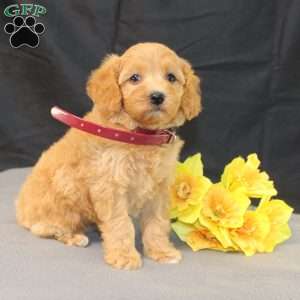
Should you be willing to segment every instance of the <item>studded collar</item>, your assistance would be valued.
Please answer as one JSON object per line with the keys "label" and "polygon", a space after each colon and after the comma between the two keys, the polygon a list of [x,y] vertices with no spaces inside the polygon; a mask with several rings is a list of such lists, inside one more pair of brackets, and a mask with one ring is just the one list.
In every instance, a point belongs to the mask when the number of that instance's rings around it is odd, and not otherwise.
{"label": "studded collar", "polygon": [[51,108],[51,113],[52,117],[65,124],[69,126],[94,135],[108,139],[113,140],[124,143],[140,145],[159,145],[171,143],[176,139],[176,135],[174,131],[169,129],[161,130],[153,130],[143,129],[139,128],[133,131],[126,131],[118,129],[105,127],[101,125],[85,120],[56,106]]}

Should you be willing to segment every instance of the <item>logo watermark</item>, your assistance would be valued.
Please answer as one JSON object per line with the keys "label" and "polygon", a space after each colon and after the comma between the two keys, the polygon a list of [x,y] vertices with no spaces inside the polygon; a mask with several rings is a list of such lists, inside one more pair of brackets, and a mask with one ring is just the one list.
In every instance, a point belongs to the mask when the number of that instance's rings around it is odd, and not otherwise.
{"label": "logo watermark", "polygon": [[5,32],[10,35],[9,41],[12,48],[18,48],[22,46],[27,46],[31,48],[35,48],[38,47],[40,40],[40,36],[45,32],[45,27],[43,23],[37,21],[37,17],[38,18],[46,14],[47,12],[46,8],[41,5],[24,3],[22,4],[13,4],[6,7],[4,11],[4,14],[6,17],[13,18],[12,22],[7,23],[4,27]]}

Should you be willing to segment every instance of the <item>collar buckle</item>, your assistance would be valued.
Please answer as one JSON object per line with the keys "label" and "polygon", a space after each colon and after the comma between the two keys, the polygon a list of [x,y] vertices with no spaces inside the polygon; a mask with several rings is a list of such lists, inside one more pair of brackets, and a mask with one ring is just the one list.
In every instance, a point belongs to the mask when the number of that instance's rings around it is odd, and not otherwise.
{"label": "collar buckle", "polygon": [[176,133],[174,131],[166,129],[165,131],[168,135],[169,133],[169,140],[166,142],[169,144],[174,143],[177,138]]}

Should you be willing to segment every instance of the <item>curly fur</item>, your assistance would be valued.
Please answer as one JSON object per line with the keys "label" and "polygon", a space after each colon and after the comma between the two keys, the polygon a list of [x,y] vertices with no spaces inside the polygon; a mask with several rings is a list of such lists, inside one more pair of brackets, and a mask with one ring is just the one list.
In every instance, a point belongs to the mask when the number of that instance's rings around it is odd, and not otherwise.
{"label": "curly fur", "polygon": [[[104,139],[70,128],[63,137],[43,153],[25,182],[19,194],[16,206],[18,223],[39,237],[54,238],[68,245],[87,246],[88,240],[83,231],[90,224],[96,224],[103,237],[104,257],[106,262],[117,268],[134,269],[141,266],[141,258],[135,247],[135,238],[134,227],[130,216],[139,216],[142,230],[142,238],[146,255],[159,262],[178,262],[182,256],[169,240],[170,225],[168,211],[168,191],[173,179],[177,158],[183,143],[179,138],[174,143],[158,146],[148,146],[132,145]],[[87,86],[87,92],[94,103],[93,109],[83,118],[106,126],[130,130],[140,127],[147,128],[167,128],[180,125],[198,115],[201,109],[199,89],[199,80],[188,63],[168,48],[158,43],[143,43],[131,47],[122,56],[112,55],[106,58],[100,67],[91,74]],[[149,92],[159,89],[166,94],[166,100],[159,111],[153,109],[149,100]],[[141,72],[143,80],[135,85],[128,79],[132,72]],[[175,72],[178,81],[172,84],[165,79],[165,72]]]}

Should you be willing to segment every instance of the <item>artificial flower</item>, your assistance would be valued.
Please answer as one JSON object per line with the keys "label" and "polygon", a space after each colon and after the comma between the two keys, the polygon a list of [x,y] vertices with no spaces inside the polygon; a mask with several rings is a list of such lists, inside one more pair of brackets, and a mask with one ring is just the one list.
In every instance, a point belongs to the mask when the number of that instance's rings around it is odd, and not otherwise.
{"label": "artificial flower", "polygon": [[184,223],[179,221],[172,224],[173,229],[181,240],[186,242],[192,249],[193,251],[197,251],[203,249],[211,249],[224,251],[228,251],[227,249],[223,248],[221,244],[211,232],[206,228],[202,226],[197,222],[193,225]]}
{"label": "artificial flower", "polygon": [[262,246],[262,244],[266,237],[269,233],[271,227],[269,218],[264,214],[257,211],[247,211],[244,216],[244,222],[242,227],[234,229],[230,229],[230,234],[231,238],[236,245],[246,254],[244,255],[250,256],[254,255]]}
{"label": "artificial flower", "polygon": [[240,157],[233,159],[225,168],[221,180],[226,189],[232,191],[238,188],[242,187],[246,188],[246,192],[248,197],[259,198],[276,195],[278,193],[274,187],[273,181],[270,180],[268,174],[259,170],[260,162],[256,154],[251,154],[247,156],[247,161]]}
{"label": "artificial flower", "polygon": [[[195,251],[202,249],[212,249],[222,251],[240,251],[249,256],[253,255],[258,252],[272,252],[276,245],[283,242],[291,236],[291,231],[288,222],[293,210],[284,201],[271,199],[277,192],[273,183],[265,172],[259,170],[260,162],[255,154],[248,155],[246,162],[242,157],[236,158],[226,166],[220,182],[214,184],[203,175],[203,167],[199,153],[187,159],[184,163],[178,163],[176,171],[176,178],[171,190],[171,216],[173,220],[172,227],[181,240],[185,242]],[[254,211],[250,206],[252,197],[260,200],[258,208]]]}
{"label": "artificial flower", "polygon": [[290,218],[293,211],[293,209],[283,201],[278,199],[262,202],[257,209],[257,212],[264,214],[268,217],[270,224],[270,229],[269,233],[265,238],[260,248],[259,247],[260,252],[272,252],[277,244],[281,243],[290,238],[291,234],[291,230],[288,224]]}
{"label": "artificial flower", "polygon": [[244,194],[244,189],[240,188],[235,190],[231,192],[224,188],[222,184],[215,184],[210,187],[205,196],[203,200],[203,207],[201,211],[201,214],[217,225],[226,228],[234,228],[241,227],[243,223],[243,217],[245,213],[251,202],[249,198]]}
{"label": "artificial flower", "polygon": [[184,222],[189,223],[194,223],[197,219],[201,209],[202,205],[202,199],[210,185],[211,185],[211,181],[207,178],[203,176],[203,166],[200,154],[197,154],[185,160],[186,161],[182,163],[178,162],[176,170],[176,175],[174,183],[171,187],[171,218],[177,218]]}

